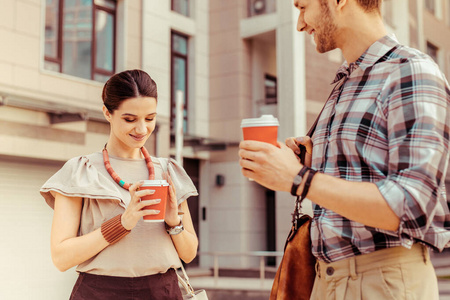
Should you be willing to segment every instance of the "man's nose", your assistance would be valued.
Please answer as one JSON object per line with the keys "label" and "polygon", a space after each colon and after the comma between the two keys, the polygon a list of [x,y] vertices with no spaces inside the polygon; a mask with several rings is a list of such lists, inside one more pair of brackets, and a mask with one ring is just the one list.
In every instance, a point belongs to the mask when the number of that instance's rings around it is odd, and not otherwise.
{"label": "man's nose", "polygon": [[303,16],[302,12],[300,12],[297,23],[297,31],[302,32],[300,31],[304,31],[306,30],[306,26],[307,26],[304,20],[304,16]]}

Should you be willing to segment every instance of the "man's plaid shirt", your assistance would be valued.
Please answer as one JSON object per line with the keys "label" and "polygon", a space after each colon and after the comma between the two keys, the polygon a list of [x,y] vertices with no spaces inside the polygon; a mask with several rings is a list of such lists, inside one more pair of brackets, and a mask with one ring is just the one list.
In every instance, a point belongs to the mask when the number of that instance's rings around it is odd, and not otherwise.
{"label": "man's plaid shirt", "polygon": [[419,241],[439,250],[450,246],[450,224],[449,203],[446,197],[445,180],[449,158],[450,108],[450,92],[448,82],[431,58],[416,50],[400,45],[393,36],[386,36],[373,44],[356,62],[349,65],[345,63],[339,68],[335,81],[337,85],[327,101],[313,137],[313,168],[326,174],[351,181],[375,183],[389,205],[401,220],[398,232],[377,229],[345,218],[327,209],[315,205],[313,223],[311,229],[313,252],[318,259],[329,262],[390,247],[401,246],[410,248],[412,244]]}

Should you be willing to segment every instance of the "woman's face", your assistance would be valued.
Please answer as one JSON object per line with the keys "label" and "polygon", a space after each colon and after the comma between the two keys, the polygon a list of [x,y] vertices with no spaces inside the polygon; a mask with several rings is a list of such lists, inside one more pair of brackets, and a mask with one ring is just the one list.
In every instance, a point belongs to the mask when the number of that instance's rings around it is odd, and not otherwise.
{"label": "woman's face", "polygon": [[109,143],[121,147],[122,149],[139,148],[143,147],[145,143],[155,128],[156,122],[156,114],[157,100],[152,97],[139,97],[128,99],[122,102],[118,109],[110,113],[104,106],[103,108],[104,114],[111,127],[111,134]]}

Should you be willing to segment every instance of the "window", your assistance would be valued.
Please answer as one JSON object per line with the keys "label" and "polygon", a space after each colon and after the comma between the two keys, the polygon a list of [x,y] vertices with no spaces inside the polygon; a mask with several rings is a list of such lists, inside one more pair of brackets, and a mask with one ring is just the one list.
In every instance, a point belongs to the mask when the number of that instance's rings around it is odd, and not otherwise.
{"label": "window", "polygon": [[277,81],[276,77],[269,75],[265,74],[265,81],[264,85],[265,87],[265,103],[266,105],[273,104],[277,104]]}
{"label": "window", "polygon": [[115,36],[116,2],[112,0],[46,0],[45,41],[45,59],[44,68],[50,70],[78,77],[105,82],[115,71]]}
{"label": "window", "polygon": [[427,53],[437,64],[438,62],[438,47],[429,42],[427,42]]}
{"label": "window", "polygon": [[435,0],[425,0],[425,5],[426,9],[432,13],[433,14],[435,14]]}
{"label": "window", "polygon": [[188,0],[172,0],[171,3],[171,9],[176,12],[188,17],[190,16],[190,12],[189,7],[190,1]]}
{"label": "window", "polygon": [[176,107],[176,91],[181,90],[183,93],[183,130],[185,134],[187,131],[187,124],[188,116],[187,112],[188,104],[188,99],[187,95],[188,91],[188,80],[187,76],[188,72],[188,67],[187,63],[188,55],[188,37],[177,33],[173,32],[171,38],[171,129],[175,129]]}

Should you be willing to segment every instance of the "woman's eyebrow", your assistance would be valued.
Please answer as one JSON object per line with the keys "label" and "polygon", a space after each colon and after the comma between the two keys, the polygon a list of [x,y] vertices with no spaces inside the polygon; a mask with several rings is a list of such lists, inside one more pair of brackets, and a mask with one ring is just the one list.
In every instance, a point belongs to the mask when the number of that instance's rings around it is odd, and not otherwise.
{"label": "woman's eyebrow", "polygon": [[[138,116],[130,113],[125,113],[120,116],[125,116],[136,117]],[[151,113],[146,116],[149,116],[157,115],[157,114],[156,112],[152,113]]]}

